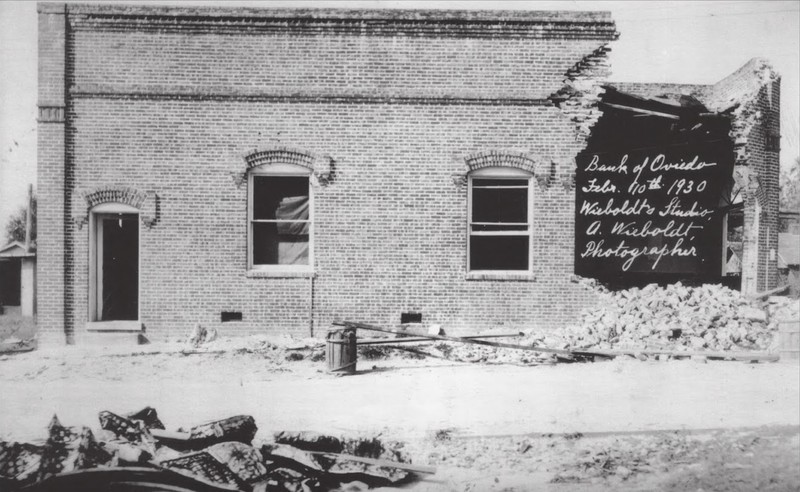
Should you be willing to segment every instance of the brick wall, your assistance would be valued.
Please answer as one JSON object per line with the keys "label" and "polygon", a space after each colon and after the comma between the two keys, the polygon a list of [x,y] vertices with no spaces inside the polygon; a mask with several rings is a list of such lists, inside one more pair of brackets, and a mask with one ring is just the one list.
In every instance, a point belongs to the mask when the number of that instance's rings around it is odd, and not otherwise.
{"label": "brick wall", "polygon": [[38,103],[39,109],[37,139],[38,164],[37,171],[38,194],[37,233],[37,303],[38,313],[37,320],[40,339],[64,342],[64,297],[65,253],[64,232],[66,227],[64,210],[65,132],[64,113],[65,99],[64,95],[65,81],[65,9],[63,5],[40,4],[39,8],[38,79]]}
{"label": "brick wall", "polygon": [[[154,224],[140,227],[140,319],[153,339],[182,337],[196,321],[236,335],[269,331],[322,334],[334,319],[350,319],[393,326],[404,311],[422,312],[424,323],[441,323],[453,333],[506,325],[548,328],[566,323],[595,301],[591,292],[572,281],[574,194],[567,181],[533,182],[534,281],[466,280],[467,189],[452,178],[465,170],[464,156],[489,150],[532,153],[560,163],[559,174],[570,174],[565,167],[583,145],[572,121],[546,99],[563,85],[566,72],[615,36],[608,17],[570,15],[573,24],[551,33],[542,21],[512,24],[487,17],[471,31],[453,34],[445,24],[420,34],[419,27],[394,20],[372,33],[371,28],[334,25],[312,33],[252,27],[259,14],[247,10],[248,20],[234,20],[219,33],[207,12],[183,10],[195,24],[153,29],[153,19],[102,14],[105,8],[79,5],[70,16],[67,121],[66,176],[62,185],[42,178],[60,165],[40,160],[40,185],[44,192],[67,197],[51,209],[50,229],[59,215],[66,234],[66,311],[47,304],[39,313],[70,333],[82,329],[89,317],[89,226],[77,227],[68,211],[80,211],[85,190],[101,187],[128,187],[157,195]],[[236,174],[245,169],[244,152],[284,145],[334,159],[331,183],[314,187],[315,278],[252,278],[247,276],[247,185],[237,182]],[[242,311],[242,322],[220,323],[220,311]],[[54,283],[59,270],[42,270],[39,278]]]}
{"label": "brick wall", "polygon": [[752,128],[747,140],[748,165],[754,169],[758,174],[762,207],[758,237],[759,246],[757,291],[762,292],[778,286],[779,280],[777,266],[778,234],[779,230],[779,201],[780,197],[779,176],[780,172],[779,147],[770,147],[767,142],[768,136],[780,137],[780,78],[761,88],[754,103],[760,113],[760,122]]}

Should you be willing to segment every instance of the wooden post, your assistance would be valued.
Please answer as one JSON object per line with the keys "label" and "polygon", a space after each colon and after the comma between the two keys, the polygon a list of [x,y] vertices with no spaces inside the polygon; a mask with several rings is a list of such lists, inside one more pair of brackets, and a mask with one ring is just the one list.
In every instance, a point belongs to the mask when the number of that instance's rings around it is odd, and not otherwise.
{"label": "wooden post", "polygon": [[30,254],[31,251],[31,240],[32,218],[32,206],[33,198],[32,184],[29,184],[28,191],[28,202],[26,216],[25,239],[25,251]]}

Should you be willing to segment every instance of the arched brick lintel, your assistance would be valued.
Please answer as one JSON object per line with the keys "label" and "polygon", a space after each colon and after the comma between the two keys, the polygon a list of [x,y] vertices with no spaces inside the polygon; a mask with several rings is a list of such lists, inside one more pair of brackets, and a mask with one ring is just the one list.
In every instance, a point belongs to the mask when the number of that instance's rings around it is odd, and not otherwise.
{"label": "arched brick lintel", "polygon": [[465,186],[469,173],[482,169],[496,167],[504,167],[518,169],[529,173],[534,176],[541,190],[549,188],[561,168],[570,167],[566,164],[560,163],[553,159],[543,157],[530,153],[514,151],[490,150],[473,154],[463,157],[463,162],[465,166],[463,173],[455,173],[451,175],[454,184],[460,187]]}
{"label": "arched brick lintel", "polygon": [[524,153],[489,151],[470,155],[465,158],[465,162],[469,173],[470,172],[489,167],[507,167],[519,169],[535,174],[538,168],[541,164],[541,160],[531,155]]}
{"label": "arched brick lintel", "polygon": [[157,221],[157,195],[151,191],[144,191],[136,188],[125,186],[103,186],[81,192],[82,200],[77,197],[73,198],[73,208],[72,219],[79,229],[88,222],[88,214],[93,208],[106,203],[121,203],[140,210],[140,219],[143,225],[150,229]]}
{"label": "arched brick lintel", "polygon": [[302,150],[285,147],[264,149],[256,149],[246,152],[243,156],[246,165],[244,173],[234,173],[234,179],[237,186],[241,186],[248,171],[256,167],[277,164],[289,164],[304,167],[310,170],[312,178],[312,185],[327,185],[331,180],[333,159],[328,156],[319,156]]}

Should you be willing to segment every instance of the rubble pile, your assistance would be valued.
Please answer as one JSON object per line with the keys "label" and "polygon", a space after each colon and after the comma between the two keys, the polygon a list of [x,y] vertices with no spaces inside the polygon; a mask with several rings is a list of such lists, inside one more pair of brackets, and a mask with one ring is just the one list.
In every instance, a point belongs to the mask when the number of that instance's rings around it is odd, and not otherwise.
{"label": "rubble pile", "polygon": [[576,350],[583,349],[651,349],[685,351],[750,351],[769,350],[778,324],[770,321],[770,314],[792,303],[788,298],[774,298],[766,303],[748,300],[738,292],[722,286],[709,284],[691,288],[677,283],[662,288],[653,283],[643,288],[635,288],[614,292],[600,292],[601,299],[598,307],[583,311],[580,323],[549,333],[531,333],[526,342],[553,348]]}
{"label": "rubble pile", "polygon": [[[183,490],[273,491],[288,492],[337,490],[346,487],[357,490],[401,484],[413,479],[411,460],[403,452],[401,443],[383,441],[376,438],[342,438],[306,432],[278,432],[270,442],[254,444],[257,428],[253,417],[241,415],[172,432],[165,430],[154,409],[149,408],[123,416],[105,410],[99,413],[100,429],[96,434],[87,427],[64,427],[55,416],[48,427],[48,438],[41,444],[0,441],[0,490],[50,491],[79,486],[83,489],[111,490],[118,483],[155,482],[167,487],[183,480]],[[142,471],[156,473],[142,477]]]}
{"label": "rubble pile", "polygon": [[[597,291],[600,299],[596,307],[580,312],[579,323],[555,330],[526,330],[523,337],[502,339],[506,343],[579,352],[611,350],[638,352],[644,351],[683,352],[777,352],[777,334],[781,320],[800,319],[800,300],[775,295],[764,301],[749,299],[729,288],[711,284],[693,287],[677,283],[662,287],[655,284],[618,291],[611,291],[592,281],[589,286]],[[572,360],[567,356],[469,344],[438,342],[421,346],[390,347],[386,345],[360,348],[360,353],[370,358],[409,353],[465,362],[529,365],[549,364],[561,360]]]}

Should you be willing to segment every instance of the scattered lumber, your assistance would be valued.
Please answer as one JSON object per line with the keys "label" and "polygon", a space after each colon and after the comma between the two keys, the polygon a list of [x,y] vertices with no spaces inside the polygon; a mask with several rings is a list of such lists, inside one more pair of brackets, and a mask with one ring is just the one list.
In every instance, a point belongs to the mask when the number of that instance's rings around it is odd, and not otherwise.
{"label": "scattered lumber", "polygon": [[599,356],[611,358],[621,356],[631,356],[635,357],[639,355],[649,356],[657,356],[661,355],[670,356],[674,358],[689,357],[702,357],[709,358],[730,359],[746,361],[756,361],[773,362],[778,361],[780,355],[762,352],[712,351],[681,351],[659,350],[607,350],[591,349],[589,350],[575,350],[573,354],[581,356]]}
{"label": "scattered lumber", "polygon": [[[357,341],[357,345],[367,345],[390,344],[416,342],[432,342],[428,334],[424,337],[410,337],[388,338],[363,339]],[[522,336],[522,333],[510,333],[506,334],[500,334],[478,335],[463,336],[458,338],[467,339],[499,338],[509,338]]]}
{"label": "scattered lumber", "polygon": [[[489,346],[494,347],[558,354],[572,356],[572,351],[533,346],[526,346],[513,344],[461,337],[457,337],[442,335],[436,335],[416,334],[418,337],[436,340],[456,342]],[[375,331],[403,335],[408,333],[406,332],[379,327],[363,323],[345,321],[332,323],[337,326]]]}

